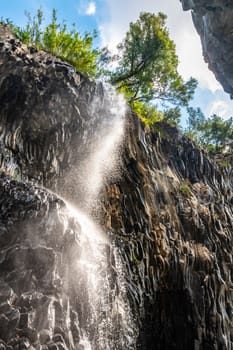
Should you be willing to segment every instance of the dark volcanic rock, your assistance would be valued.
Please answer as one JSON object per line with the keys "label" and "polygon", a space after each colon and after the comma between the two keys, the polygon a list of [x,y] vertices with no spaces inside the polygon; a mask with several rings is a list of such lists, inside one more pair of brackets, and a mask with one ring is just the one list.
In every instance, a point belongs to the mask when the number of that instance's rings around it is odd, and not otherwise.
{"label": "dark volcanic rock", "polygon": [[[85,344],[80,343],[82,327],[89,326],[89,338],[97,350],[106,350],[94,337],[95,331],[107,313],[105,308],[95,321],[88,295],[84,287],[85,277],[80,278],[77,260],[80,256],[80,223],[65,214],[66,206],[62,199],[40,187],[24,181],[31,179],[67,195],[77,202],[80,188],[76,188],[77,194],[69,192],[68,174],[86,155],[86,145],[92,130],[97,129],[104,112],[106,99],[102,85],[94,83],[73,70],[70,66],[45,53],[30,49],[18,42],[5,26],[0,26],[0,99],[1,103],[0,118],[1,175],[0,180],[0,342],[3,349],[85,349]],[[95,213],[104,231],[108,233],[110,245],[104,246],[109,263],[108,269],[104,274],[100,300],[106,288],[112,293],[106,302],[113,320],[116,310],[112,309],[114,296],[120,295],[119,287],[115,283],[118,271],[115,250],[119,249],[123,263],[125,280],[123,284],[139,329],[137,345],[125,347],[115,345],[122,336],[122,329],[110,325],[109,320],[104,330],[113,343],[112,349],[168,350],[173,349],[185,350],[207,349],[212,350],[233,348],[232,249],[233,244],[232,179],[232,166],[222,169],[201,150],[176,130],[163,123],[158,124],[158,132],[150,132],[145,129],[137,117],[128,112],[126,134],[120,160],[121,176],[106,183],[99,198],[101,208]],[[91,104],[98,96],[97,118],[92,117]]]}
{"label": "dark volcanic rock", "polygon": [[[0,240],[1,244],[0,257],[0,338],[16,349],[18,345],[20,349],[27,349],[30,345],[39,342],[44,344],[50,341],[50,329],[54,323],[63,324],[63,331],[68,333],[65,320],[67,311],[64,307],[67,298],[65,289],[61,289],[62,284],[69,280],[69,287],[71,287],[70,273],[75,274],[62,266],[61,262],[67,260],[64,238],[67,234],[71,234],[72,230],[67,223],[62,221],[58,214],[65,206],[62,200],[44,190],[25,183],[14,181],[2,175],[0,179],[0,191],[1,195],[0,208]],[[61,310],[59,314],[51,310],[58,310],[58,304]],[[77,244],[76,254],[78,258],[79,249]],[[60,340],[64,340],[61,336]]]}
{"label": "dark volcanic rock", "polygon": [[197,149],[191,141],[178,134],[175,129],[165,125],[160,125],[160,132],[164,136],[146,131],[137,119],[130,119],[122,166],[124,174],[120,180],[107,188],[103,209],[105,213],[105,225],[115,233],[125,262],[129,293],[133,307],[141,323],[141,328],[137,349],[232,349],[233,334],[231,326],[233,301],[232,296],[232,240],[233,236],[232,189],[232,168],[223,171],[207,157],[203,151]]}
{"label": "dark volcanic rock", "polygon": [[[91,103],[96,95],[101,96],[102,86],[91,81],[78,72],[72,67],[47,53],[28,48],[17,40],[6,26],[0,25],[0,32],[0,82],[0,104],[1,134],[0,147],[1,151],[0,168],[5,172],[16,178],[21,178],[33,180],[54,188],[59,176],[63,177],[64,171],[69,172],[73,163],[77,162],[77,153],[69,151],[78,147],[81,143],[84,147],[83,133],[93,124],[85,117],[91,114]],[[82,152],[78,152],[79,162]]]}
{"label": "dark volcanic rock", "polygon": [[230,0],[181,0],[184,10],[188,10],[192,9],[192,13],[193,21],[201,39],[204,57],[210,68],[214,73],[217,79],[222,85],[226,92],[233,96],[233,76],[232,72],[233,60],[233,53],[232,55],[233,43],[232,37],[233,29],[233,2]]}

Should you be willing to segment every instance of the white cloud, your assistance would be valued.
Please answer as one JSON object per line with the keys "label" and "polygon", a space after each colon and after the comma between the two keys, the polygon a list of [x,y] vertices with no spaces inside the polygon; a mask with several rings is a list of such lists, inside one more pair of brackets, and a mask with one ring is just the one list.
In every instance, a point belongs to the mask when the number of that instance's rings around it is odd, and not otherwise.
{"label": "white cloud", "polygon": [[96,6],[95,2],[90,2],[88,5],[88,6],[85,12],[86,15],[94,15],[96,12]]}
{"label": "white cloud", "polygon": [[95,15],[96,11],[96,3],[93,1],[88,2],[85,0],[81,0],[79,4],[78,9],[79,14],[84,15],[90,16]]}
{"label": "white cloud", "polygon": [[220,100],[216,100],[207,107],[207,115],[210,116],[214,114],[216,114],[218,115],[224,119],[228,119],[229,117],[233,115],[232,110],[232,102],[219,99]]}
{"label": "white cloud", "polygon": [[191,75],[198,80],[200,87],[209,89],[213,92],[221,88],[214,75],[208,68],[208,65],[204,61],[202,54],[201,42],[199,36],[196,31],[192,22],[191,16],[191,12],[183,12],[181,8],[177,7],[179,8],[168,16],[168,23],[170,31],[170,35],[176,44],[176,49],[180,62],[179,67],[179,71],[182,76],[187,80]]}
{"label": "white cloud", "polygon": [[216,80],[212,72],[208,70],[208,66],[203,60],[200,39],[193,25],[190,12],[183,12],[181,4],[178,0],[156,0],[137,0],[136,2],[131,0],[105,0],[110,19],[101,24],[100,31],[103,46],[107,45],[113,51],[117,44],[121,41],[129,27],[129,22],[134,21],[139,17],[140,12],[163,12],[168,15],[167,24],[171,37],[176,44],[177,52],[180,61],[179,68],[180,74],[187,80],[191,75],[198,80],[201,87],[210,89],[213,92],[220,88],[220,84]]}
{"label": "white cloud", "polygon": [[228,94],[224,93],[225,92],[221,89],[214,91],[216,92],[212,92],[209,90],[198,87],[196,91],[194,100],[190,103],[194,107],[199,106],[207,117],[212,116],[210,115],[216,114],[220,116],[225,119],[227,119],[231,116],[233,116],[233,103]]}

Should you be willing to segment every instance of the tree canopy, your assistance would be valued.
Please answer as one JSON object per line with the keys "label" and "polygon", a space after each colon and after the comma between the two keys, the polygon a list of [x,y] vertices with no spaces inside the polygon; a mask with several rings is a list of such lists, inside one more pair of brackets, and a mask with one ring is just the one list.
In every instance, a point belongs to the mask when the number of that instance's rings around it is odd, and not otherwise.
{"label": "tree canopy", "polygon": [[193,108],[188,108],[189,114],[188,123],[187,134],[197,142],[207,148],[210,152],[215,153],[228,152],[226,153],[232,152],[233,144],[233,119],[231,116],[229,119],[225,120],[218,115],[214,114],[208,118],[206,118],[200,108],[195,109]]}
{"label": "tree canopy", "polygon": [[[187,107],[189,116],[186,134],[214,153],[233,149],[233,118],[225,120],[216,115],[206,118],[200,108],[189,107],[189,103],[192,97],[197,84],[197,80],[190,78],[186,83],[177,71],[178,60],[175,50],[175,45],[170,38],[166,25],[166,15],[162,14],[142,13],[136,22],[130,23],[130,27],[123,40],[118,46],[118,54],[113,56],[108,54],[108,49],[98,50],[92,47],[96,33],[91,34],[87,32],[83,35],[78,32],[74,25],[70,31],[65,23],[58,23],[56,10],[53,10],[51,22],[47,25],[43,25],[43,13],[40,8],[34,17],[26,13],[28,20],[25,28],[20,28],[8,20],[3,21],[10,25],[18,38],[24,43],[50,52],[73,65],[78,70],[86,73],[92,77],[103,75],[116,86],[118,90],[124,93],[131,106],[145,124],[153,128],[157,122],[164,120],[173,125],[178,125],[181,117],[181,106]],[[106,69],[106,64],[113,61],[115,69]],[[156,105],[158,101],[164,106],[163,110],[158,110]]]}
{"label": "tree canopy", "polygon": [[150,13],[141,13],[139,19],[134,23],[130,23],[130,28],[121,44],[118,45],[119,52],[117,62],[117,68],[111,74],[111,82],[117,86],[119,90],[124,92],[131,103],[135,101],[142,101],[148,103],[155,100],[160,100],[160,102],[178,105],[187,106],[192,97],[197,84],[196,80],[192,78],[185,83],[177,71],[178,61],[173,41],[169,38],[169,34],[165,25],[166,15],[159,13],[157,15]]}

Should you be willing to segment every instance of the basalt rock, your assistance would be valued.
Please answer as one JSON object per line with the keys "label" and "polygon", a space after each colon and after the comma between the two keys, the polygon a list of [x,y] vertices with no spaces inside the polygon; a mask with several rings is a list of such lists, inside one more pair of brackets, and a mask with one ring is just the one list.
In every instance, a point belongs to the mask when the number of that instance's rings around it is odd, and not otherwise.
{"label": "basalt rock", "polygon": [[176,129],[162,124],[158,133],[147,132],[138,120],[131,118],[122,163],[125,175],[117,182],[108,187],[104,208],[106,225],[118,235],[126,266],[128,287],[134,310],[141,322],[141,328],[138,349],[232,349],[232,337],[232,252],[233,225],[232,214],[232,167],[221,169],[208,158],[204,151],[197,149],[192,142],[178,133]]}
{"label": "basalt rock", "polygon": [[[90,306],[82,281],[77,271],[76,259],[80,257],[80,223],[70,217],[65,216],[66,204],[60,197],[45,189],[43,185],[64,195],[74,202],[78,202],[78,194],[70,193],[66,176],[83,159],[89,138],[105,111],[106,97],[102,85],[89,80],[66,64],[43,52],[28,48],[16,40],[5,26],[1,26],[0,83],[1,170],[0,187],[0,349],[82,349],[80,327],[87,322]],[[212,349],[233,349],[233,282],[232,256],[233,236],[233,189],[232,164],[221,168],[204,151],[197,148],[192,141],[182,136],[177,129],[160,122],[154,132],[147,130],[136,116],[128,110],[125,137],[119,159],[120,176],[108,179],[99,196],[99,209],[94,214],[102,228],[108,235],[110,244],[105,247],[109,264],[107,286],[115,295],[120,292],[114,285],[117,273],[117,264],[113,252],[115,248],[119,251],[123,264],[124,286],[138,330],[137,344],[123,348],[144,350],[161,349]],[[115,345],[122,335],[121,329],[111,328],[113,341],[112,349],[124,349]],[[97,113],[101,115],[94,120],[91,105],[97,96]],[[95,325],[91,323],[89,330],[95,329]],[[95,349],[104,350],[96,344]]]}
{"label": "basalt rock", "polygon": [[0,25],[0,99],[1,109],[0,113],[1,123],[1,138],[0,142],[1,152],[0,166],[4,172],[16,178],[22,178],[48,185],[54,184],[59,176],[64,178],[63,171],[69,171],[73,163],[85,153],[85,149],[77,154],[69,150],[77,148],[79,144],[85,145],[84,135],[87,128],[98,128],[86,116],[91,115],[91,103],[95,97],[103,95],[102,85],[85,78],[82,73],[76,72],[74,68],[51,55],[42,51],[38,51],[34,48],[28,48],[16,39],[7,26]]}
{"label": "basalt rock", "polygon": [[[74,325],[71,321],[68,330],[66,325],[67,311],[67,305],[69,297],[68,289],[72,288],[70,283],[72,279],[69,275],[75,272],[65,268],[63,262],[67,260],[67,244],[72,242],[73,251],[78,257],[79,251],[78,240],[74,240],[74,222],[64,223],[58,213],[66,206],[62,200],[42,189],[22,182],[17,182],[1,174],[0,181],[0,191],[1,195],[0,206],[0,236],[1,254],[0,265],[0,337],[2,346],[14,349],[39,349],[48,344],[55,346],[59,342],[64,347],[55,347],[61,349],[71,349],[70,339],[68,335]],[[60,324],[63,328],[63,332],[67,335],[64,339],[58,336]],[[54,338],[50,338],[51,328],[55,331]],[[66,283],[66,288],[61,287]]]}
{"label": "basalt rock", "polygon": [[233,45],[232,42],[233,25],[232,21],[233,11],[233,2],[230,0],[181,0],[184,10],[192,10],[192,15],[194,24],[200,36],[202,44],[204,58],[210,68],[214,73],[217,79],[221,84],[226,92],[233,96],[233,79],[232,70],[233,60],[232,49]]}

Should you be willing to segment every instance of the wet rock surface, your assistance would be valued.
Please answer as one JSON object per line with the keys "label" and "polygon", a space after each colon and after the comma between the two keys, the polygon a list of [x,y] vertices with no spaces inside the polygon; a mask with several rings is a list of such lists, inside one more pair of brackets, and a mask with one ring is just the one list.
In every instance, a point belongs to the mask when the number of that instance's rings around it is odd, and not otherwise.
{"label": "wet rock surface", "polygon": [[[98,112],[104,107],[104,94],[100,84],[94,83],[46,53],[38,52],[26,47],[13,38],[8,29],[0,25],[0,92],[1,162],[0,193],[0,349],[85,349],[80,343],[80,323],[85,323],[89,307],[87,298],[82,288],[75,263],[80,254],[79,223],[72,219],[66,220],[61,214],[66,204],[57,196],[41,187],[41,185],[51,188],[62,194],[66,193],[70,200],[77,201],[78,194],[70,190],[67,176],[85,154],[85,145],[89,142],[84,131],[95,122],[90,113],[90,106],[95,96],[99,97]],[[108,249],[110,267],[108,280],[111,289],[116,271],[112,250],[118,248],[123,262],[126,290],[134,316],[139,326],[139,334],[136,348],[141,350],[164,349],[233,349],[232,313],[233,307],[232,263],[233,229],[232,165],[222,169],[201,150],[197,149],[191,141],[185,138],[175,129],[161,123],[157,132],[148,132],[135,115],[128,112],[126,134],[119,163],[121,175],[107,183],[99,199],[100,209],[95,214],[112,244]],[[114,338],[122,334],[113,329]],[[26,180],[40,183],[35,185]]]}
{"label": "wet rock surface", "polygon": [[232,20],[233,12],[233,2],[229,0],[180,0],[184,10],[192,10],[192,15],[194,24],[200,36],[202,44],[204,58],[210,68],[214,73],[217,79],[221,84],[226,92],[230,94],[233,98],[233,77],[232,73],[233,57],[232,53],[233,41],[232,35],[233,29],[233,24]]}
{"label": "wet rock surface", "polygon": [[[74,271],[64,267],[63,262],[68,259],[67,252],[67,242],[72,241],[73,223],[68,224],[62,221],[58,214],[65,206],[62,200],[42,189],[22,182],[17,182],[1,174],[0,181],[0,243],[1,247],[0,254],[0,340],[3,349],[71,349],[70,339],[68,335],[73,326],[71,321],[70,330],[66,326],[68,295],[68,290],[72,284],[70,276]],[[72,247],[78,257],[79,251],[78,242]],[[65,283],[67,288],[62,288]]]}

